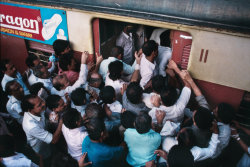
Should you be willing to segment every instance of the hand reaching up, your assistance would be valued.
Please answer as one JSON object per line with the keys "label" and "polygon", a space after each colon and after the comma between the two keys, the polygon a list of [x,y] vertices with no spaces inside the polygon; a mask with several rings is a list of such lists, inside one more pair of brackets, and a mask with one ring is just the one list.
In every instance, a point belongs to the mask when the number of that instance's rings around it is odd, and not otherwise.
{"label": "hand reaching up", "polygon": [[88,51],[84,51],[82,54],[81,59],[81,64],[86,64],[87,60],[89,56],[89,55]]}
{"label": "hand reaching up", "polygon": [[142,56],[141,53],[139,53],[136,51],[134,55],[136,60],[136,63],[140,65],[141,60]]}

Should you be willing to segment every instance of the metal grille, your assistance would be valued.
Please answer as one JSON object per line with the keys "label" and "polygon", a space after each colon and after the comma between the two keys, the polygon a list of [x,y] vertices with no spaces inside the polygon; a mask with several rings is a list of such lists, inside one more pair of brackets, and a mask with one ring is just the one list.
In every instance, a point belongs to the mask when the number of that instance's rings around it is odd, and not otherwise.
{"label": "metal grille", "polygon": [[181,69],[186,70],[188,66],[189,58],[191,49],[191,45],[186,45],[183,49],[181,63]]}

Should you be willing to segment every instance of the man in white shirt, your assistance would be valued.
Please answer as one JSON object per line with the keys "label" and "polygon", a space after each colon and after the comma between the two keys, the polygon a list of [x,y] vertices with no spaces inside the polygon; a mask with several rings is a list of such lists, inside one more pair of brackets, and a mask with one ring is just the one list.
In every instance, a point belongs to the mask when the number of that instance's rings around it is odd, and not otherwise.
{"label": "man in white shirt", "polygon": [[49,158],[51,154],[50,147],[49,143],[55,144],[59,140],[61,133],[62,124],[62,120],[60,120],[59,124],[54,134],[49,133],[46,129],[44,111],[46,108],[45,102],[40,98],[38,96],[32,95],[28,95],[23,98],[21,105],[24,112],[25,111],[22,125],[23,129],[26,134],[28,144],[30,145],[35,152],[43,156],[43,160]]}
{"label": "man in white shirt", "polygon": [[70,109],[64,113],[63,118],[62,132],[67,143],[68,148],[68,152],[72,157],[78,161],[79,161],[82,155],[82,145],[83,141],[88,134],[84,126],[81,126],[82,118],[79,112],[75,109]]}
{"label": "man in white shirt", "polygon": [[86,63],[87,59],[89,54],[86,52],[85,51],[82,55],[81,60],[81,64],[79,76],[77,81],[71,86],[70,87],[70,83],[66,75],[65,74],[59,75],[53,78],[53,86],[54,86],[51,90],[51,94],[55,94],[61,96],[64,100],[66,103],[66,99],[65,94],[71,94],[72,92],[72,91],[86,83],[88,73],[88,69]]}
{"label": "man in white shirt", "polygon": [[123,62],[125,62],[127,64],[132,65],[132,64],[134,61],[134,51],[135,53],[134,39],[132,34],[133,30],[133,26],[131,25],[125,25],[123,30],[116,40],[116,46],[120,46],[124,49]]}
{"label": "man in white shirt", "polygon": [[140,73],[141,77],[140,84],[142,88],[146,88],[144,87],[150,82],[152,77],[158,73],[156,68],[156,64],[155,60],[158,55],[158,46],[156,42],[152,40],[145,42],[142,48],[143,53],[142,56],[140,68]]}
{"label": "man in white shirt", "polygon": [[131,75],[134,71],[134,67],[136,63],[135,61],[132,66],[127,64],[123,62],[122,61],[123,56],[123,52],[124,52],[122,47],[118,46],[114,46],[116,47],[112,48],[111,54],[110,57],[109,57],[101,62],[99,69],[99,74],[101,74],[104,81],[106,80],[106,76],[108,72],[108,65],[112,62],[116,61],[117,60],[121,61],[123,63],[123,76],[124,74],[127,75]]}
{"label": "man in white shirt", "polygon": [[21,108],[21,100],[22,100],[24,96],[24,92],[22,87],[21,86],[17,81],[13,80],[14,81],[9,81],[6,85],[6,92],[10,97],[8,101],[6,106],[7,110],[11,116],[15,119],[16,119],[19,124],[22,124],[23,118],[23,112]]}
{"label": "man in white shirt", "polygon": [[2,80],[1,84],[3,91],[5,91],[5,87],[7,83],[8,82],[14,80],[15,80],[23,87],[25,95],[29,94],[30,93],[27,87],[23,81],[23,79],[21,75],[17,70],[14,65],[9,61],[11,60],[6,59],[5,60],[1,60],[0,68],[4,74],[4,76]]}

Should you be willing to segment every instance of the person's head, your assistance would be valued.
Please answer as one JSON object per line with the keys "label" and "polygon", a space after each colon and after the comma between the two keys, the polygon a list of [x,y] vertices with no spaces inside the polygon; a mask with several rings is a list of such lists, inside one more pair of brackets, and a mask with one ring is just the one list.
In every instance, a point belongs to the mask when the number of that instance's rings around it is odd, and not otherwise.
{"label": "person's head", "polygon": [[171,148],[167,157],[168,167],[194,167],[194,158],[192,154],[188,148],[177,145],[176,145]]}
{"label": "person's head", "polygon": [[92,73],[91,73],[90,77],[88,81],[89,81],[89,85],[96,88],[100,88],[103,81],[102,76],[98,73],[94,72]]}
{"label": "person's head", "polygon": [[77,67],[77,64],[75,58],[74,58],[72,53],[68,53],[61,55],[59,60],[59,64],[60,68],[64,71],[76,71]]}
{"label": "person's head", "polygon": [[81,115],[76,109],[70,108],[63,114],[63,124],[69,129],[74,129],[78,127],[80,127],[82,119]]}
{"label": "person's head", "polygon": [[48,67],[46,67],[40,63],[41,64],[39,64],[33,68],[33,72],[36,77],[43,79],[48,79],[50,76],[50,74],[47,68]]}
{"label": "person's head", "polygon": [[11,95],[15,97],[16,99],[21,100],[24,96],[24,91],[22,87],[17,81],[13,80],[11,81],[10,81],[6,84],[5,89],[5,93],[6,91],[7,95]]}
{"label": "person's head", "polygon": [[140,103],[142,99],[143,90],[138,82],[131,82],[128,86],[126,91],[126,95],[128,99],[131,103],[136,104]]}
{"label": "person's head", "polygon": [[45,100],[45,98],[46,100],[49,94],[48,90],[44,87],[43,83],[39,82],[36,83],[30,86],[30,94],[37,95],[43,99]]}
{"label": "person's head", "polygon": [[177,135],[178,145],[189,148],[190,150],[194,145],[195,140],[194,135],[192,129],[188,128],[182,128]]}
{"label": "person's head", "polygon": [[59,91],[64,89],[70,85],[70,83],[66,75],[67,74],[60,74],[62,75],[58,75],[54,77],[52,81],[53,85],[54,88]]}
{"label": "person's head", "polygon": [[198,109],[194,111],[193,115],[193,119],[194,125],[195,125],[200,129],[204,130],[208,130],[210,129],[212,125],[213,117],[210,111],[210,110],[207,109],[203,107],[199,107]]}
{"label": "person's head", "polygon": [[164,105],[167,106],[171,106],[175,104],[178,98],[178,95],[176,89],[172,87],[170,87],[162,89],[161,94],[160,92],[161,99]]}
{"label": "person's head", "polygon": [[161,32],[160,39],[160,44],[161,46],[170,47],[171,44],[170,35],[171,30],[168,30],[164,31],[162,34]]}
{"label": "person's head", "polygon": [[17,72],[17,70],[13,64],[11,63],[9,59],[3,59],[5,60],[1,60],[0,64],[0,68],[3,73],[9,76],[14,77],[16,76]]}
{"label": "person's head", "polygon": [[14,154],[15,150],[15,142],[13,137],[9,135],[0,135],[0,157],[4,158],[6,157],[13,156],[15,153]]}
{"label": "person's head", "polygon": [[64,111],[66,109],[67,105],[61,97],[57,95],[51,95],[47,97],[46,102],[47,107],[52,111],[56,112],[57,113]]}
{"label": "person's head", "polygon": [[109,78],[114,81],[120,79],[123,71],[123,63],[119,61],[113,61],[115,62],[111,62],[108,67],[109,71]]}
{"label": "person's head", "polygon": [[100,92],[100,97],[102,101],[106,104],[110,104],[114,102],[116,98],[115,93],[115,91],[113,87],[111,86],[105,86]]}
{"label": "person's head", "polygon": [[40,115],[46,108],[45,102],[39,97],[35,95],[25,95],[21,103],[21,107],[24,112],[29,112],[34,115],[40,116]]}
{"label": "person's head", "polygon": [[123,27],[123,32],[127,34],[135,32],[134,31],[134,25],[130,23],[124,23],[123,25],[124,29]]}
{"label": "person's head", "polygon": [[78,106],[82,106],[86,104],[86,91],[82,88],[78,88],[76,89],[72,92],[70,98],[71,96],[71,99],[74,104],[74,105]]}
{"label": "person's head", "polygon": [[40,58],[35,54],[31,53],[30,52],[28,56],[25,61],[25,62],[28,67],[33,69],[33,68],[39,64],[40,64]]}
{"label": "person's head", "polygon": [[90,119],[86,127],[87,129],[88,134],[91,140],[98,141],[98,142],[102,142],[104,138],[103,138],[105,135],[105,125],[103,120],[102,119],[94,118],[92,119]]}
{"label": "person's head", "polygon": [[165,86],[165,82],[164,77],[160,75],[157,75],[153,77],[152,80],[152,87],[153,91],[159,94],[161,93],[161,91]]}
{"label": "person's head", "polygon": [[105,115],[101,106],[95,103],[91,103],[87,105],[85,109],[85,118],[88,119],[98,118],[103,119]]}
{"label": "person's head", "polygon": [[157,57],[158,55],[158,47],[157,43],[153,40],[148,40],[150,41],[145,42],[142,47],[142,50],[146,57],[151,57],[149,56]]}
{"label": "person's head", "polygon": [[230,124],[234,117],[235,113],[234,108],[230,105],[226,103],[220,103],[213,111],[214,114],[217,120],[225,124]]}
{"label": "person's head", "polygon": [[77,160],[76,160],[73,158],[68,154],[67,154],[60,152],[56,152],[58,153],[54,155],[51,162],[51,167],[79,167]]}
{"label": "person's head", "polygon": [[143,134],[149,132],[149,131],[151,128],[152,119],[148,114],[147,112],[143,111],[142,111],[136,116],[135,123],[135,127],[137,132],[141,134]]}
{"label": "person's head", "polygon": [[64,40],[60,39],[56,39],[58,40],[55,40],[53,44],[53,48],[55,53],[55,55],[60,56],[62,54],[63,54],[67,53],[71,50],[69,41]]}
{"label": "person's head", "polygon": [[114,57],[120,60],[122,60],[124,52],[124,49],[123,48],[119,46],[116,46],[112,48],[111,53],[111,57]]}
{"label": "person's head", "polygon": [[122,113],[121,114],[121,125],[123,125],[123,127],[127,129],[128,128],[135,128],[134,126],[135,124],[136,114],[130,111],[126,111]]}

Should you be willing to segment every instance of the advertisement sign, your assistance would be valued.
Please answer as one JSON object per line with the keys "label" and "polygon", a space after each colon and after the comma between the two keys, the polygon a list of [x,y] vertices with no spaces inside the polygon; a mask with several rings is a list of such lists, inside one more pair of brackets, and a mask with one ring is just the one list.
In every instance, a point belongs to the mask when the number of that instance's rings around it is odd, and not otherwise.
{"label": "advertisement sign", "polygon": [[42,43],[52,45],[56,39],[61,39],[68,40],[68,33],[67,24],[66,11],[62,10],[45,8],[32,6],[23,5],[15,4],[0,2],[0,31],[1,33],[26,39],[31,40]]}

